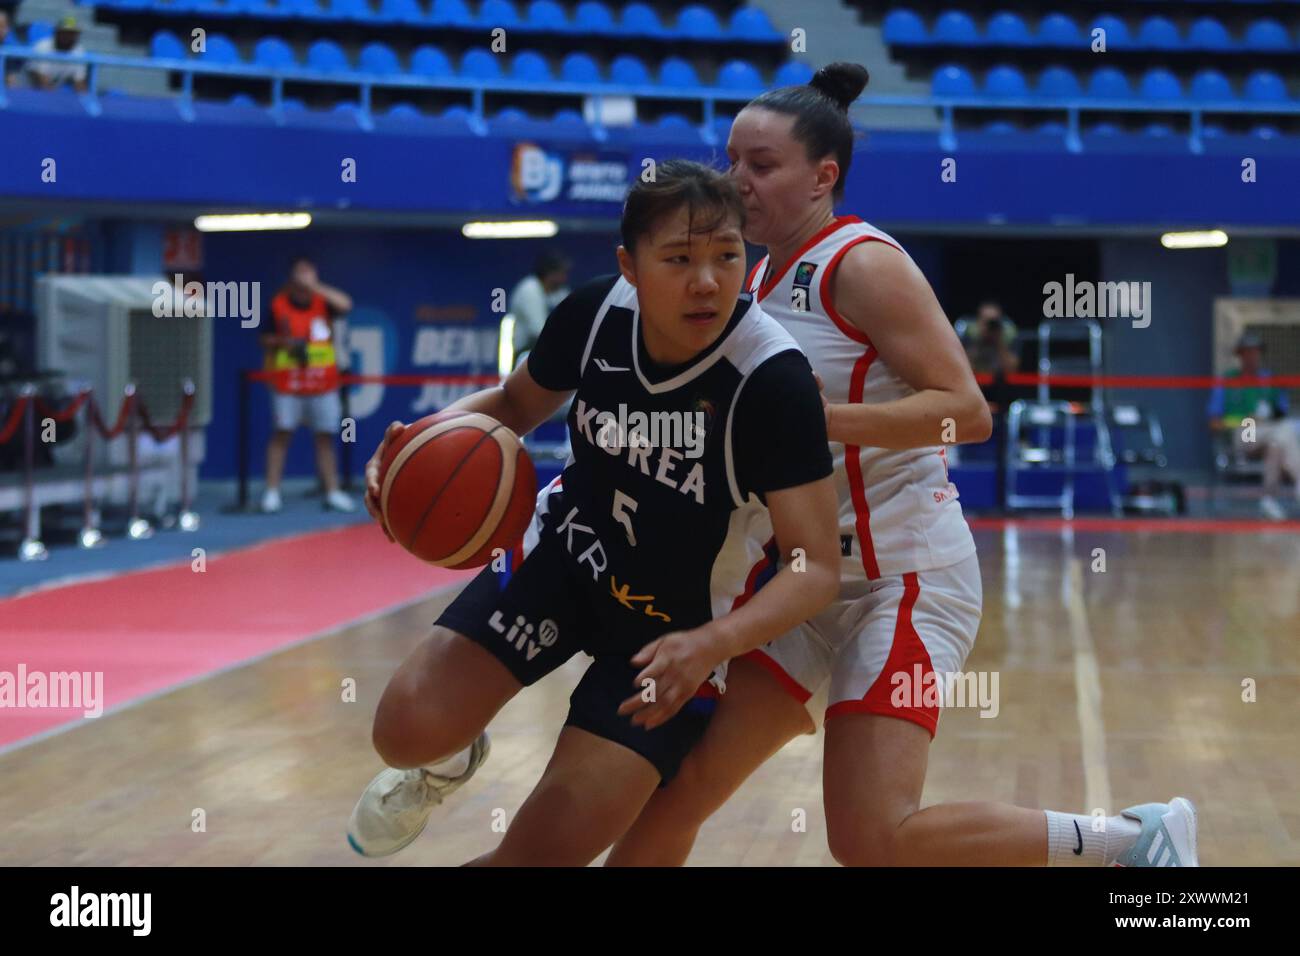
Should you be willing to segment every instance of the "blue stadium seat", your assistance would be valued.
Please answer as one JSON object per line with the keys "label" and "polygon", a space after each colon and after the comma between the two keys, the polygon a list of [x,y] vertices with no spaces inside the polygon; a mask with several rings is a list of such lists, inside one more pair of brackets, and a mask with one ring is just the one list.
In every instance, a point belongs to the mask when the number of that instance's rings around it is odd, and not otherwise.
{"label": "blue stadium seat", "polygon": [[1071,47],[1071,48],[1086,47],[1087,43],[1076,22],[1065,14],[1054,12],[1047,15],[1040,21],[1037,36],[1037,45],[1046,46]]}
{"label": "blue stadium seat", "polygon": [[1139,88],[1139,94],[1141,98],[1149,100],[1166,101],[1181,101],[1183,97],[1183,90],[1180,82],[1174,74],[1164,68],[1152,68],[1143,75]]}
{"label": "blue stadium seat", "polygon": [[370,21],[376,19],[369,6],[367,0],[329,0],[329,9],[335,18],[341,18],[354,21]]}
{"label": "blue stadium seat", "polygon": [[814,74],[813,68],[804,62],[791,60],[781,65],[774,74],[773,86],[778,87],[802,85],[809,82]]}
{"label": "blue stadium seat", "polygon": [[324,73],[342,73],[351,71],[351,66],[346,55],[340,46],[334,41],[322,39],[314,42],[307,48],[306,63],[307,68]]}
{"label": "blue stadium seat", "polygon": [[994,120],[985,124],[983,128],[984,132],[1003,135],[1014,134],[1019,132],[1019,128],[1014,124],[1004,120]]}
{"label": "blue stadium seat", "polygon": [[1133,93],[1128,80],[1124,73],[1115,67],[1103,66],[1095,70],[1089,79],[1087,86],[1087,93],[1090,98],[1112,100],[1133,98]]}
{"label": "blue stadium seat", "polygon": [[638,2],[632,2],[625,7],[619,22],[619,32],[630,35],[663,36],[666,32],[654,10],[644,3]]}
{"label": "blue stadium seat", "polygon": [[577,127],[585,127],[586,125],[581,115],[575,110],[568,108],[564,108],[556,111],[552,118],[552,122],[560,126]]}
{"label": "blue stadium seat", "polygon": [[730,20],[729,31],[731,37],[739,39],[747,39],[760,41],[773,39],[782,36],[774,28],[766,12],[758,8],[752,7],[742,7],[734,12]]}
{"label": "blue stadium seat", "polygon": [[27,45],[33,45],[42,40],[52,36],[53,32],[53,27],[50,23],[43,21],[33,21],[27,26],[26,37],[26,41]]}
{"label": "blue stadium seat", "polygon": [[668,57],[661,63],[659,77],[659,86],[678,88],[693,88],[701,85],[697,74],[693,66],[684,60],[676,57]]}
{"label": "blue stadium seat", "polygon": [[252,62],[257,65],[274,69],[279,68],[291,68],[297,65],[296,58],[292,48],[281,38],[273,36],[265,36],[258,40],[254,48]]}
{"label": "blue stadium seat", "polygon": [[676,27],[678,35],[699,39],[718,39],[722,37],[721,25],[712,10],[697,4],[693,4],[682,8],[678,15]]}
{"label": "blue stadium seat", "polygon": [[319,20],[332,18],[332,13],[327,13],[316,0],[278,0],[277,8],[280,13],[290,15],[302,19],[314,19]]}
{"label": "blue stadium seat", "polygon": [[[428,21],[431,25],[448,26],[470,26],[475,22],[464,0],[433,0]],[[492,26],[504,25],[493,22]]]}
{"label": "blue stadium seat", "polygon": [[678,129],[689,130],[694,128],[694,124],[685,116],[677,113],[666,113],[658,118],[654,125],[662,129]]}
{"label": "blue stadium seat", "polygon": [[269,0],[227,0],[225,8],[226,12],[231,15],[265,16],[271,14],[273,9]]}
{"label": "blue stadium seat", "polygon": [[1260,103],[1285,103],[1288,99],[1285,83],[1279,74],[1266,70],[1258,70],[1250,74],[1247,79],[1243,91],[1243,98],[1249,102]]}
{"label": "blue stadium seat", "polygon": [[516,54],[510,66],[510,75],[513,79],[527,83],[544,83],[553,81],[553,76],[549,66],[544,56],[535,50],[524,50]]}
{"label": "blue stadium seat", "polygon": [[1201,134],[1203,139],[1223,138],[1226,134],[1226,130],[1221,126],[1216,124],[1206,123],[1202,125]]}
{"label": "blue stadium seat", "polygon": [[1160,138],[1173,136],[1175,132],[1173,128],[1166,124],[1160,123],[1151,123],[1143,128],[1143,134],[1152,137]]}
{"label": "blue stadium seat", "polygon": [[568,32],[570,28],[567,18],[562,7],[553,0],[532,0],[528,7],[527,22],[530,27],[538,30],[560,32]]}
{"label": "blue stadium seat", "polygon": [[361,72],[382,75],[390,75],[399,74],[403,72],[397,55],[394,50],[384,43],[372,42],[367,44],[361,49],[359,57],[359,68]]}
{"label": "blue stadium seat", "polygon": [[574,31],[586,34],[606,35],[617,32],[612,14],[606,5],[595,0],[584,0],[576,6],[573,24]]}
{"label": "blue stadium seat", "polygon": [[723,116],[715,116],[712,126],[713,130],[720,140],[724,142],[727,140],[732,125],[734,121],[734,116]]}
{"label": "blue stadium seat", "polygon": [[1193,77],[1189,89],[1189,98],[1198,101],[1229,101],[1235,99],[1231,84],[1225,75],[1216,69],[1209,68],[1198,71]]}
{"label": "blue stadium seat", "polygon": [[1035,132],[1046,135],[1065,136],[1069,130],[1065,123],[1055,120],[1049,120],[1041,123],[1035,128]]}
{"label": "blue stadium seat", "polygon": [[1019,15],[1005,11],[994,14],[986,23],[985,36],[985,43],[1007,46],[1030,46],[1033,41],[1026,23]]}
{"label": "blue stadium seat", "polygon": [[1252,22],[1246,29],[1243,40],[1244,47],[1249,50],[1262,52],[1283,51],[1291,49],[1291,42],[1285,27],[1276,20],[1268,19],[1262,19]]}
{"label": "blue stadium seat", "polygon": [[975,95],[976,91],[973,76],[963,67],[951,64],[940,67],[933,75],[931,88],[933,96],[950,97],[967,97]]}
{"label": "blue stadium seat", "polygon": [[483,79],[494,80],[500,78],[501,72],[498,57],[485,49],[477,48],[466,52],[462,58],[460,66],[460,77],[470,79]]}
{"label": "blue stadium seat", "polygon": [[1045,67],[1039,77],[1036,92],[1038,96],[1058,100],[1078,98],[1082,96],[1082,88],[1074,72],[1062,66],[1056,65]]}
{"label": "blue stadium seat", "polygon": [[1275,139],[1281,137],[1282,133],[1276,126],[1265,124],[1252,127],[1250,134],[1251,136],[1262,139]]}
{"label": "blue stadium seat", "polygon": [[377,19],[388,22],[412,24],[424,23],[426,18],[423,10],[416,0],[382,0],[379,13]]}
{"label": "blue stadium seat", "polygon": [[242,63],[242,58],[233,42],[223,34],[209,34],[206,39],[204,52],[200,55],[204,61],[210,65],[232,65]]}
{"label": "blue stadium seat", "polygon": [[422,45],[413,51],[410,64],[410,72],[415,75],[432,78],[450,77],[454,75],[454,71],[446,54],[438,48],[427,45]]}
{"label": "blue stadium seat", "polygon": [[917,13],[909,9],[895,8],[886,15],[882,23],[882,36],[886,44],[911,45],[921,45],[929,42],[928,34],[923,20]]}
{"label": "blue stadium seat", "polygon": [[501,110],[489,119],[494,122],[508,124],[528,122],[530,118],[525,112],[517,108],[512,107],[508,107]]}
{"label": "blue stadium seat", "polygon": [[150,56],[154,58],[167,59],[185,59],[187,55],[187,48],[177,36],[169,31],[161,30],[154,33],[150,40]]}
{"label": "blue stadium seat", "polygon": [[219,13],[224,12],[224,5],[218,0],[174,0],[170,8],[178,12],[199,13]]}
{"label": "blue stadium seat", "polygon": [[971,46],[979,43],[979,34],[973,19],[965,12],[952,10],[942,12],[936,20],[932,36],[935,43],[954,45]]}
{"label": "blue stadium seat", "polygon": [[301,98],[286,97],[281,100],[281,110],[288,112],[305,112],[307,108],[305,103]]}
{"label": "blue stadium seat", "polygon": [[472,111],[467,107],[463,105],[454,105],[446,108],[441,115],[441,118],[455,120],[468,120],[472,115]]}
{"label": "blue stadium seat", "polygon": [[1143,21],[1139,28],[1137,36],[1137,45],[1154,49],[1169,50],[1180,49],[1184,46],[1177,27],[1171,20],[1161,16],[1152,16]]}
{"label": "blue stadium seat", "polygon": [[1120,127],[1113,123],[1103,121],[1092,125],[1088,130],[1089,134],[1103,136],[1119,136],[1122,132]]}
{"label": "blue stadium seat", "polygon": [[1226,51],[1231,49],[1233,45],[1231,38],[1224,24],[1216,19],[1209,17],[1201,17],[1194,21],[1190,26],[1187,37],[1187,48],[1211,51]]}
{"label": "blue stadium seat", "polygon": [[485,0],[480,9],[477,23],[483,26],[490,27],[503,27],[516,26],[521,22],[515,5],[509,0]]}
{"label": "blue stadium seat", "polygon": [[250,95],[243,93],[239,93],[230,97],[227,104],[234,106],[254,108],[258,105],[254,99]]}
{"label": "blue stadium seat", "polygon": [[625,54],[615,57],[610,66],[610,77],[612,83],[623,86],[649,86],[654,84],[647,66],[639,58]]}
{"label": "blue stadium seat", "polygon": [[581,84],[599,84],[603,82],[599,68],[593,58],[587,54],[579,52],[567,54],[561,62],[560,71],[560,77],[563,82]]}
{"label": "blue stadium seat", "polygon": [[407,103],[395,103],[387,109],[386,116],[405,119],[418,119],[423,118],[423,114],[414,105]]}
{"label": "blue stadium seat", "polygon": [[353,113],[359,110],[358,102],[347,100],[336,102],[332,107],[330,112],[335,113]]}
{"label": "blue stadium seat", "polygon": [[765,84],[761,74],[753,64],[737,59],[733,59],[722,64],[719,69],[716,82],[719,87],[724,89],[742,91],[758,91],[765,88]]}
{"label": "blue stadium seat", "polygon": [[1103,14],[1093,20],[1088,30],[1088,40],[1090,44],[1093,31],[1099,29],[1105,32],[1106,49],[1109,50],[1132,47],[1132,37],[1125,22],[1117,17],[1109,14]]}
{"label": "blue stadium seat", "polygon": [[1002,98],[1023,98],[1028,96],[1028,86],[1024,76],[1018,68],[1010,65],[1002,64],[991,68],[985,76],[984,91],[986,95]]}

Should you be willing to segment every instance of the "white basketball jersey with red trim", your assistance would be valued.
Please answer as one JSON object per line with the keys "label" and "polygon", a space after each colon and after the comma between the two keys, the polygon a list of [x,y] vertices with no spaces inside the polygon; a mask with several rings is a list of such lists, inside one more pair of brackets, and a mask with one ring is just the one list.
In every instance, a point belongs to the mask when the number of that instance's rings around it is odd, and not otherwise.
{"label": "white basketball jersey with red trim", "polygon": [[[938,445],[902,450],[849,446],[831,442],[840,511],[841,543],[845,553],[843,574],[871,579],[950,566],[973,553],[976,547],[958,501],[957,488],[949,481],[944,447]],[[900,399],[916,392],[883,362],[865,334],[841,317],[830,298],[830,278],[845,253],[856,243],[882,241],[903,251],[898,241],[854,216],[841,216],[813,237],[777,272],[768,275],[770,257],[764,257],[751,272],[747,288],[755,292],[763,308],[791,333],[823,381],[827,400],[833,403],[880,403]]]}

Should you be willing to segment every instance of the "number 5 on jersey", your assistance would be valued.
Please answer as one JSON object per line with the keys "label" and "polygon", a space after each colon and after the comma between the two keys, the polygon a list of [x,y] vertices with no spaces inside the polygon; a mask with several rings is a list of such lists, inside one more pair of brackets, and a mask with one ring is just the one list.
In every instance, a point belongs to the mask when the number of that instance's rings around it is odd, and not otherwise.
{"label": "number 5 on jersey", "polygon": [[637,510],[638,504],[634,499],[615,488],[612,513],[615,520],[624,527],[630,545],[636,547],[636,540],[629,511],[634,514]]}

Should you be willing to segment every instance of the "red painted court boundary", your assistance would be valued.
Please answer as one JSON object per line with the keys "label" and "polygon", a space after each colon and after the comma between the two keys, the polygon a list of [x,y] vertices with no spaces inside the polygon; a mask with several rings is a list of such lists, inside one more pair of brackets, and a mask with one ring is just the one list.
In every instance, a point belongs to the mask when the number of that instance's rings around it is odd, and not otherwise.
{"label": "red painted court boundary", "polygon": [[[389,542],[375,524],[367,523],[280,539],[210,557],[202,574],[193,570],[189,561],[34,592],[0,601],[0,673],[13,686],[22,664],[26,673],[101,672],[105,712],[396,608],[468,579],[474,572],[445,570],[424,564]],[[0,706],[0,749],[70,723],[86,720],[82,709]]]}
{"label": "red painted court boundary", "polygon": [[1000,530],[1008,528],[1031,531],[1056,531],[1067,528],[1083,531],[1111,531],[1135,533],[1190,533],[1231,534],[1254,533],[1300,533],[1300,521],[1274,521],[1255,519],[1175,519],[1094,517],[1067,519],[1058,517],[1044,518],[1028,518],[974,517],[967,520],[972,530]]}

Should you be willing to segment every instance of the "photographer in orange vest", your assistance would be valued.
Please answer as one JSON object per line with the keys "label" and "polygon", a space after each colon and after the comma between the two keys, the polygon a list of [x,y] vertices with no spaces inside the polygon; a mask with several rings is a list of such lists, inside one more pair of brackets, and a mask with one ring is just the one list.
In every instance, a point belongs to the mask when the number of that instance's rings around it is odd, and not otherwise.
{"label": "photographer in orange vest", "polygon": [[265,352],[265,368],[275,373],[271,388],[274,429],[267,447],[266,486],[262,501],[263,512],[278,512],[282,506],[280,486],[287,451],[295,430],[305,421],[313,431],[317,469],[325,489],[324,508],[352,512],[357,506],[339,487],[334,445],[341,426],[339,372],[335,347],[334,320],[352,310],[352,300],[347,294],[320,282],[314,263],[300,256],[291,262],[289,281],[271,300],[272,328],[259,337]]}

